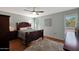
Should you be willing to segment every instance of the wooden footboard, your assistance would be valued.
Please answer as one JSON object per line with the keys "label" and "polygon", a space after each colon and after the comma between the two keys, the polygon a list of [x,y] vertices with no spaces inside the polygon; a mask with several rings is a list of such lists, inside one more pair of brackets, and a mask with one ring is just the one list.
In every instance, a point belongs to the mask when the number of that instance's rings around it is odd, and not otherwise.
{"label": "wooden footboard", "polygon": [[35,30],[37,31],[30,32],[26,32],[26,37],[25,35],[26,39],[25,41],[24,39],[24,43],[26,43],[26,44],[35,40],[39,39],[41,37],[43,40],[43,30]]}

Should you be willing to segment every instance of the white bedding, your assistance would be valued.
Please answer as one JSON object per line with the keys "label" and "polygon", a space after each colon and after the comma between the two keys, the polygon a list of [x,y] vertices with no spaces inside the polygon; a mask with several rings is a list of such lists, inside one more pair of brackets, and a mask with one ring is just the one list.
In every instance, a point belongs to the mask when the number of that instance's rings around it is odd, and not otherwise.
{"label": "white bedding", "polygon": [[25,30],[19,30],[18,33],[18,37],[22,38],[23,40],[27,39],[25,37],[26,34],[24,33],[28,32],[29,33],[30,32],[37,31],[37,30],[30,28],[29,28]]}

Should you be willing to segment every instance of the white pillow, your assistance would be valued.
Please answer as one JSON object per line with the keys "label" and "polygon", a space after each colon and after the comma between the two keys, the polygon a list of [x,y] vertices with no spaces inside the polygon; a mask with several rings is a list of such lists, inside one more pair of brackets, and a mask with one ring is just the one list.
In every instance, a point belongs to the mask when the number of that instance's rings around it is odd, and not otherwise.
{"label": "white pillow", "polygon": [[22,27],[24,28],[20,28],[20,30],[26,30],[32,28],[30,27]]}

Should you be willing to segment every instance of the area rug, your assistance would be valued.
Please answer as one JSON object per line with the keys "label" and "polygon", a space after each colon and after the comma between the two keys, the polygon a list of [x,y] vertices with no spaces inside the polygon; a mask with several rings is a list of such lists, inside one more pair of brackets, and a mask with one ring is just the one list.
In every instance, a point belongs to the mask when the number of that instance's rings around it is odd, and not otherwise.
{"label": "area rug", "polygon": [[65,44],[61,43],[51,40],[44,38],[42,41],[41,37],[39,40],[32,42],[30,47],[26,48],[24,51],[65,51],[63,49],[63,45]]}

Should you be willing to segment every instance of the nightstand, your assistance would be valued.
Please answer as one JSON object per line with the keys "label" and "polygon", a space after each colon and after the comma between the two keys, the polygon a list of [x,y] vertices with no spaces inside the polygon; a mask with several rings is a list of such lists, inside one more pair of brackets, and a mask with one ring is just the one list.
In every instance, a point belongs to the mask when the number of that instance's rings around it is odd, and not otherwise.
{"label": "nightstand", "polygon": [[18,38],[17,37],[17,31],[10,31],[8,34],[9,41],[10,40]]}

